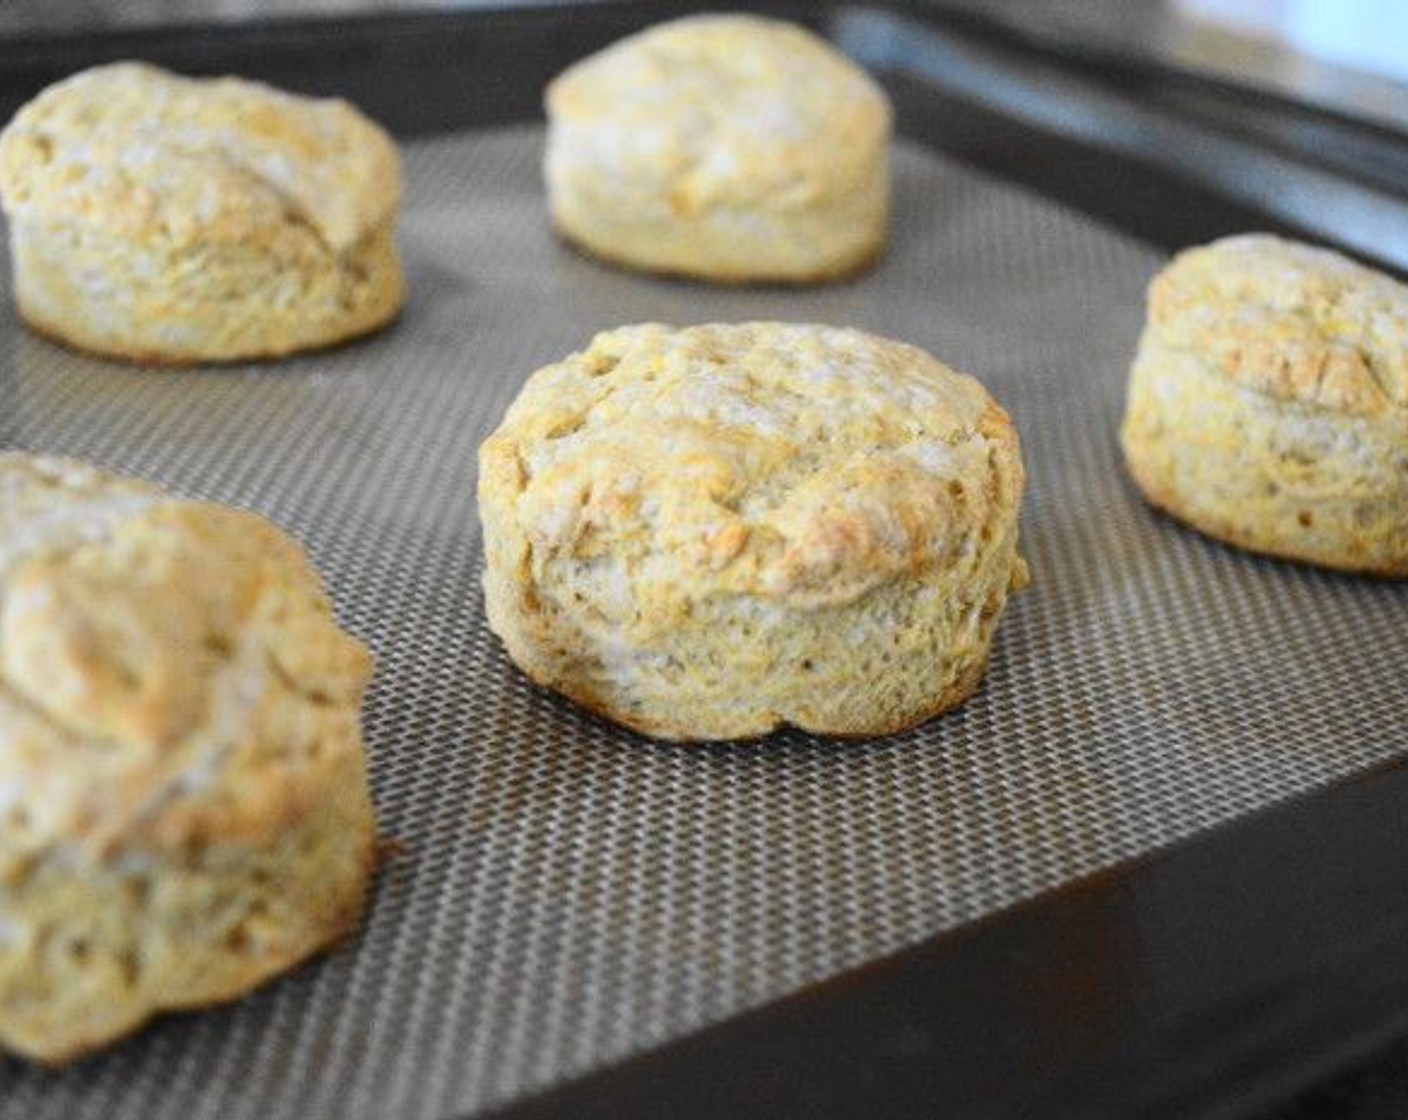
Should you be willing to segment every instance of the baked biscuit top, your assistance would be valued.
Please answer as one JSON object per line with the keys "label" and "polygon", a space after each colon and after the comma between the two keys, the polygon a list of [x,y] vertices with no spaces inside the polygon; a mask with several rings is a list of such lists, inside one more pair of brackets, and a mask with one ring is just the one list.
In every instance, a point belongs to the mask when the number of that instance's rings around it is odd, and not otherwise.
{"label": "baked biscuit top", "polygon": [[804,610],[846,605],[891,580],[973,562],[981,532],[1017,503],[1022,476],[1014,428],[981,386],[915,348],[852,330],[795,324],[755,323],[674,329],[654,323],[600,333],[587,350],[535,373],[481,452],[481,508],[512,511],[528,564],[571,563],[577,583],[592,586],[591,609],[639,634],[671,625],[693,600],[712,595],[747,595]]}
{"label": "baked biscuit top", "polygon": [[1266,235],[1233,236],[1180,254],[1152,282],[1149,294],[1149,328],[1162,347],[1196,354],[1237,383],[1272,398],[1358,416],[1408,416],[1408,287],[1339,254]]}
{"label": "baked biscuit top", "polygon": [[867,74],[812,33],[789,23],[749,16],[694,16],[668,22],[627,38],[569,68],[547,87],[546,105],[555,124],[569,127],[567,142],[577,141],[577,156],[623,178],[640,174],[672,180],[675,206],[683,213],[721,204],[765,205],[779,210],[806,206],[827,189],[843,189],[872,165],[874,149],[888,141],[892,114],[887,97]]}
{"label": "baked biscuit top", "polygon": [[394,213],[400,197],[398,154],[386,133],[345,101],[301,97],[238,78],[187,79],[141,63],[125,62],[89,69],[46,89],[19,112],[0,137],[0,199],[9,213],[43,221],[76,222],[126,238],[166,239],[179,246],[200,241],[259,244],[277,237],[290,224],[304,226],[333,252],[345,250]]}
{"label": "baked biscuit top", "polygon": [[122,480],[70,461],[0,453],[0,835],[11,852],[64,840],[98,848],[121,840],[160,846],[226,840],[259,842],[305,810],[326,786],[325,773],[361,747],[357,726],[360,697],[372,669],[367,651],[337,627],[316,576],[298,546],[261,517],[210,503],[178,500],[147,484]]}

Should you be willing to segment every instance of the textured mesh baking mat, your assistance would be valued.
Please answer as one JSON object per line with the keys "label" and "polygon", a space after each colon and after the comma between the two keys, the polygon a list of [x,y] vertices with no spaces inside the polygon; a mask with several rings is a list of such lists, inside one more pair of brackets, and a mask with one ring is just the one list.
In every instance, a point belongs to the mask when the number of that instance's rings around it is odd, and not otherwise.
{"label": "textured mesh baking mat", "polygon": [[[1115,432],[1145,284],[1161,256],[1080,216],[912,146],[898,146],[894,245],[876,272],[852,284],[815,291],[721,291],[612,273],[557,246],[546,229],[537,168],[540,134],[523,128],[410,144],[404,238],[414,298],[395,330],[361,345],[277,366],[197,372],[141,372],[76,356],[8,328],[0,352],[0,445],[75,454],[270,514],[306,541],[333,587],[344,620],[375,647],[380,668],[365,717],[381,824],[404,850],[383,872],[364,932],[335,954],[226,1009],[165,1019],[131,1041],[57,1076],[0,1064],[0,1118],[435,1118],[474,1112],[688,1031],[1060,884],[1392,756],[1408,747],[1408,589],[1257,560],[1205,541],[1147,512],[1118,471]],[[620,732],[524,684],[483,625],[473,495],[475,450],[531,370],[582,345],[597,328],[648,319],[679,323],[768,317],[853,324],[919,344],[981,377],[1019,421],[1031,480],[1022,529],[1035,585],[1008,608],[985,687],[960,711],[903,736],[857,746],[786,734],[759,746],[665,747]]]}

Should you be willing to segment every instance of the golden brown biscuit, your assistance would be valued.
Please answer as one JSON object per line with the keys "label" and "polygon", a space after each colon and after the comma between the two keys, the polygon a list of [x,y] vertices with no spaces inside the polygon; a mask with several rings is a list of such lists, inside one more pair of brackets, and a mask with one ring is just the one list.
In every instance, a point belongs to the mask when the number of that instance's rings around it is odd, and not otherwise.
{"label": "golden brown biscuit", "polygon": [[562,235],[596,257],[629,267],[722,282],[818,282],[854,273],[875,261],[884,246],[888,208],[891,111],[887,97],[866,74],[816,36],[795,25],[755,17],[710,15],[677,19],[632,36],[571,67],[550,85],[545,98],[549,124],[545,169],[551,218]]}
{"label": "golden brown biscuit", "polygon": [[119,63],[82,72],[47,89],[19,112],[0,137],[0,200],[8,216],[17,304],[21,318],[39,332],[84,350],[144,362],[178,364],[265,358],[332,344],[374,330],[392,319],[404,301],[402,275],[394,237],[400,189],[398,156],[387,134],[345,102],[303,98],[239,79],[191,80],[139,63]]}
{"label": "golden brown biscuit", "polygon": [[675,329],[647,324],[599,334],[587,350],[536,372],[480,452],[479,501],[486,555],[484,582],[489,623],[529,677],[622,724],[664,739],[731,739],[763,735],[784,724],[828,734],[866,736],[898,731],[957,705],[977,686],[1007,593],[1026,579],[1017,551],[1017,513],[1023,479],[1017,436],[1008,418],[974,379],[954,372],[918,349],[852,330],[797,324],[756,323]]}
{"label": "golden brown biscuit", "polygon": [[1337,254],[1265,235],[1244,235],[1182,253],[1151,282],[1147,325],[1133,366],[1122,440],[1130,472],[1150,502],[1211,536],[1250,550],[1342,569],[1408,578],[1408,287]]}
{"label": "golden brown biscuit", "polygon": [[339,939],[357,923],[373,858],[373,821],[358,723],[360,699],[372,668],[366,649],[338,628],[313,570],[298,547],[261,517],[220,506],[171,498],[153,486],[115,478],[72,461],[0,454],[0,1046],[52,1064],[66,1060],[133,1030],[155,1012],[228,1000]]}

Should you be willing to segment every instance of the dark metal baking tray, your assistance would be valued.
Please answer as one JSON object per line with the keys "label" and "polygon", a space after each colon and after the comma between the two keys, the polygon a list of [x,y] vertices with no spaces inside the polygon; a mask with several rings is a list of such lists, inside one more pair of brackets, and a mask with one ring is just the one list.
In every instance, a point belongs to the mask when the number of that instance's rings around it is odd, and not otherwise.
{"label": "dark metal baking tray", "polygon": [[[83,65],[135,55],[194,73],[234,72],[357,101],[408,140],[410,310],[391,334],[282,366],[175,374],[136,371],[74,356],[10,329],[0,361],[0,445],[74,453],[271,513],[310,543],[351,625],[372,640],[383,670],[367,715],[379,814],[405,852],[383,872],[365,934],[340,952],[230,1008],[171,1020],[59,1076],[0,1066],[0,1116],[275,1116],[320,1115],[691,1116],[1216,1117],[1263,1107],[1408,1029],[1408,777],[1398,767],[1408,743],[1408,603],[1401,588],[1250,559],[1184,533],[1145,510],[1119,476],[1113,431],[1144,280],[1170,250],[1236,230],[1264,228],[1315,238],[1401,270],[1408,144],[1396,133],[1252,92],[1065,49],[937,4],[750,4],[828,33],[882,77],[898,106],[896,245],[874,275],[833,290],[726,292],[611,273],[551,243],[535,193],[540,88],[563,65],[631,30],[694,6],[637,2],[163,30],[8,42],[0,48],[0,109]],[[923,343],[981,375],[1019,416],[1034,477],[1024,528],[1038,581],[1005,621],[990,682],[963,712],[896,740],[842,749],[791,733],[761,746],[677,748],[625,736],[522,684],[482,626],[472,505],[472,448],[532,367],[584,342],[583,329],[640,318],[773,317],[849,320]]]}

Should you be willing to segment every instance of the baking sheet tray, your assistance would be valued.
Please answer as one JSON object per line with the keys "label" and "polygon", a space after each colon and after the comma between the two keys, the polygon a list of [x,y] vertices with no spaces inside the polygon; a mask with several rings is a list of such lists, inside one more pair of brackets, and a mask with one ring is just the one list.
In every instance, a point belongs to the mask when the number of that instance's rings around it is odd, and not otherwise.
{"label": "baking sheet tray", "polygon": [[[528,125],[409,142],[403,242],[413,294],[395,330],[359,345],[274,366],[181,372],[135,370],[73,355],[10,327],[0,340],[0,446],[76,455],[269,514],[305,541],[328,579],[345,622],[374,646],[380,667],[365,719],[381,826],[402,850],[382,873],[364,932],[337,953],[224,1010],[165,1019],[130,1042],[58,1075],[0,1065],[0,1117],[451,1117],[505,1103],[1401,753],[1408,719],[1408,602],[1402,588],[1249,558],[1180,530],[1143,507],[1119,471],[1115,433],[1146,280],[1165,258],[1144,243],[905,140],[896,145],[895,226],[890,253],[869,277],[818,291],[723,291],[611,272],[556,244],[547,230],[538,171],[541,131]],[[985,686],[962,710],[902,737],[839,745],[794,733],[746,746],[665,747],[616,730],[525,684],[486,631],[479,596],[473,453],[532,369],[583,345],[595,330],[644,319],[678,323],[769,318],[851,324],[921,345],[982,379],[1018,421],[1030,475],[1022,533],[1035,584],[1008,607]]]}

